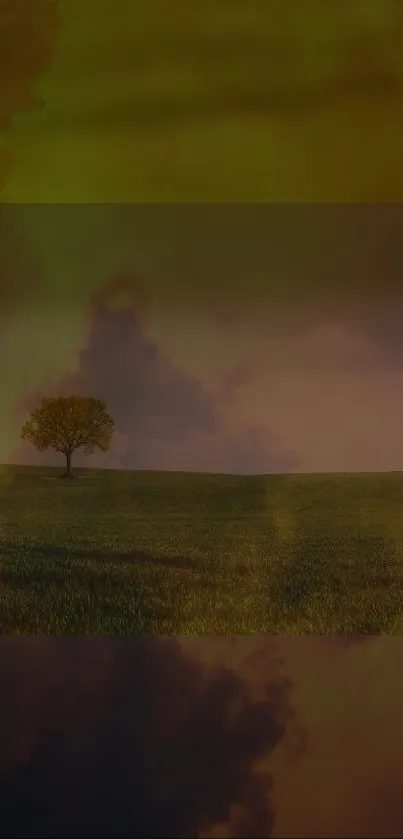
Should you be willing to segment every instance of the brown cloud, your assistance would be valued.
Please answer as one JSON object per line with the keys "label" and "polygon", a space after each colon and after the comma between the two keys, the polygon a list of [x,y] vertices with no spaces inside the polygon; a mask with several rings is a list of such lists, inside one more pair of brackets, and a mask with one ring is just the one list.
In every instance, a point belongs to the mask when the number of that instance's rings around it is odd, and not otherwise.
{"label": "brown cloud", "polygon": [[[310,636],[297,638],[258,639],[254,638],[183,638],[181,643],[188,653],[214,667],[224,662],[241,676],[254,696],[258,697],[275,660],[279,661],[293,685],[291,700],[296,713],[279,745],[262,765],[272,776],[271,794],[277,811],[272,834],[280,839],[287,837],[382,836],[401,836],[403,827],[400,799],[403,731],[402,699],[403,683],[401,666],[403,650],[402,638],[359,636],[347,638]],[[232,834],[217,832],[215,836]]]}
{"label": "brown cloud", "polygon": [[276,801],[278,817],[273,833],[280,838],[292,835],[304,836],[400,836],[403,828],[402,811],[399,797],[402,762],[403,725],[402,707],[403,685],[401,664],[403,651],[402,638],[381,636],[362,640],[313,638],[279,639],[279,647],[284,657],[286,669],[294,683],[293,702],[306,734],[306,751],[294,768],[280,757],[272,769],[276,782]]}

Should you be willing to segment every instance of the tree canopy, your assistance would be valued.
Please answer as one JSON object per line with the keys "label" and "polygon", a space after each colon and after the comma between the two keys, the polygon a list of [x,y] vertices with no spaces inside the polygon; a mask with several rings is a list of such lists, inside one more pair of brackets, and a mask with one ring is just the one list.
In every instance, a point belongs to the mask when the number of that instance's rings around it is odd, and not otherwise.
{"label": "tree canopy", "polygon": [[104,452],[109,449],[114,430],[114,422],[106,410],[106,403],[100,399],[75,395],[65,397],[42,397],[41,406],[32,412],[29,418],[22,428],[21,433],[22,439],[31,441],[40,452],[51,448],[65,455],[66,459],[66,477],[71,477],[71,456],[76,449],[83,447],[85,455],[90,455],[97,448]]}

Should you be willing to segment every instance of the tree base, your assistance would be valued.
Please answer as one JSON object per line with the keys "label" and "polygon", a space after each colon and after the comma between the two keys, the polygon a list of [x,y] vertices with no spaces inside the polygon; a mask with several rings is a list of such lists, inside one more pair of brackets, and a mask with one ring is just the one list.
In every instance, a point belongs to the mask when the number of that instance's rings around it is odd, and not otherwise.
{"label": "tree base", "polygon": [[72,474],[64,473],[59,476],[60,479],[75,480],[76,480],[76,476]]}

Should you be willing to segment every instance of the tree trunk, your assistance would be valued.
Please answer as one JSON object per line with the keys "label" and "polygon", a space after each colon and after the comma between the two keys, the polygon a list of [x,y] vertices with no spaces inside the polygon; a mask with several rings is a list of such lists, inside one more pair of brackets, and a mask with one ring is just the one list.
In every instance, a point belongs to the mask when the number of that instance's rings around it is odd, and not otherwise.
{"label": "tree trunk", "polygon": [[66,475],[67,479],[72,477],[71,466],[71,458],[72,454],[71,452],[67,452],[66,457]]}

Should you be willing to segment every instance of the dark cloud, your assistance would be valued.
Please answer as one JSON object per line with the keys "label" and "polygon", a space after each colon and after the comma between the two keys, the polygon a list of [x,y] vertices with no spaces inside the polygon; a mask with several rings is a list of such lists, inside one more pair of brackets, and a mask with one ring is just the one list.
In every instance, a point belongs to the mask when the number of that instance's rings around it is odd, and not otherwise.
{"label": "dark cloud", "polygon": [[398,637],[337,639],[312,637],[267,639],[237,638],[130,639],[88,638],[73,639],[3,638],[0,642],[1,693],[0,700],[0,793],[1,833],[12,836],[141,836],[319,836],[401,836],[402,699],[403,683],[401,676],[402,644]]}
{"label": "dark cloud", "polygon": [[[233,421],[230,397],[242,381],[237,370],[218,396],[195,377],[190,376],[177,367],[152,339],[147,336],[144,310],[146,303],[139,288],[141,304],[137,307],[138,282],[128,277],[119,277],[94,297],[90,330],[86,347],[80,352],[77,372],[62,380],[51,392],[93,394],[105,399],[116,424],[120,452],[111,449],[113,464],[128,468],[177,469],[239,473],[290,471],[298,464],[296,452],[282,450],[271,434],[263,428]],[[40,395],[36,391],[28,397],[20,411],[32,410]],[[78,452],[77,464],[86,462]],[[108,459],[102,456],[102,463],[108,466]]]}
{"label": "dark cloud", "polygon": [[3,833],[12,836],[196,836],[207,832],[215,823],[231,821],[231,808],[235,806],[230,835],[271,834],[274,816],[270,795],[270,776],[256,766],[281,740],[292,717],[289,701],[291,685],[273,659],[262,683],[263,693],[259,700],[251,697],[246,680],[224,665],[208,666],[184,653],[176,640],[128,639],[3,639],[0,643],[2,685],[0,722],[2,746],[0,758],[0,806]]}

